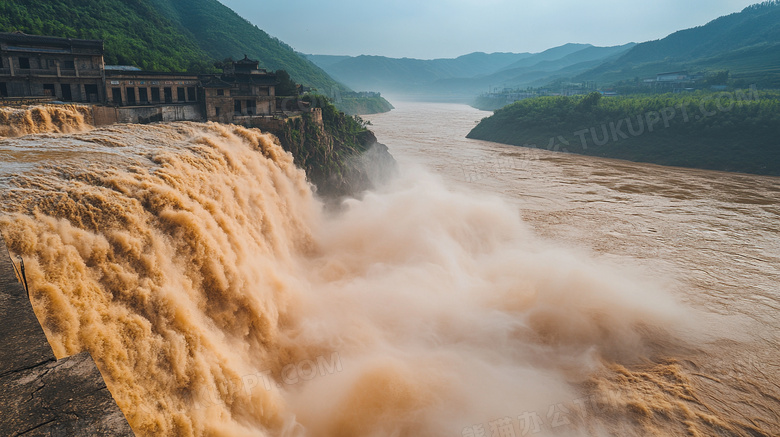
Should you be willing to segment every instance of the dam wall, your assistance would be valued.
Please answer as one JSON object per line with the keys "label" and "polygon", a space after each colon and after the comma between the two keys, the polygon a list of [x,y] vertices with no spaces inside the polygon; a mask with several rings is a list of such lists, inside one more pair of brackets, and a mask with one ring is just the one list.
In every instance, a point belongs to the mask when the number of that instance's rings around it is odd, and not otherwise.
{"label": "dam wall", "polygon": [[0,436],[134,436],[133,432],[108,389],[100,372],[88,352],[57,360],[34,312],[25,288],[19,281],[2,236],[0,236],[0,407]]}
{"label": "dam wall", "polygon": [[203,121],[204,119],[200,105],[196,103],[191,104],[179,104],[148,106],[126,107],[117,107],[97,105],[92,106],[94,125],[97,126],[108,125],[116,123],[135,123],[144,124],[156,122],[191,121]]}

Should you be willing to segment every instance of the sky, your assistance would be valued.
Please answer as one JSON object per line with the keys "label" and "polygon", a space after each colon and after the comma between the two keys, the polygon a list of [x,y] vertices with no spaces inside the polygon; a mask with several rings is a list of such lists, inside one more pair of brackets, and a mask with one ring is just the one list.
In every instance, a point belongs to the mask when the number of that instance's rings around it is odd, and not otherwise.
{"label": "sky", "polygon": [[538,52],[570,42],[608,46],[659,39],[675,31],[702,25],[720,16],[739,11],[759,0],[656,0],[652,1],[602,0],[581,1],[569,0],[524,1],[518,0],[288,0],[219,0],[257,26],[303,53],[337,55],[376,55],[425,59],[454,57],[474,52]]}

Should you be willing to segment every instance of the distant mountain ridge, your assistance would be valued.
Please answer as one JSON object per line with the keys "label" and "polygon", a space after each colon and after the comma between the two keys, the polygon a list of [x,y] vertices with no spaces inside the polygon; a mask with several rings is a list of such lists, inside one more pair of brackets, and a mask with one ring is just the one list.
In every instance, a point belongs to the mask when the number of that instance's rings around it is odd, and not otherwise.
{"label": "distant mountain ridge", "polygon": [[635,78],[650,77],[658,73],[681,70],[702,71],[729,70],[734,78],[768,87],[780,87],[780,1],[774,0],[750,6],[739,12],[720,17],[702,26],[676,32],[662,39],[639,44],[623,55],[577,76],[575,81],[588,80],[606,83]]}
{"label": "distant mountain ridge", "polygon": [[416,95],[425,98],[471,98],[474,94],[492,87],[510,87],[527,86],[535,82],[556,79],[559,71],[566,71],[570,75],[586,71],[611,57],[629,50],[635,44],[631,43],[622,46],[610,47],[596,47],[589,44],[569,44],[549,49],[540,53],[473,53],[454,58],[426,60],[363,55],[355,57],[341,56],[306,55],[308,59],[318,65],[335,78],[354,88],[365,89],[377,89],[387,94],[397,94]]}
{"label": "distant mountain ridge", "polygon": [[376,56],[339,56],[305,55],[335,78],[354,88],[379,90],[387,94],[399,94],[426,100],[469,100],[479,94],[496,89],[510,88],[543,87],[557,81],[578,83],[589,82],[604,86],[626,81],[656,77],[660,73],[672,71],[713,72],[728,70],[739,85],[756,84],[762,87],[780,87],[780,0],[772,0],[750,6],[738,12],[718,18],[702,26],[676,32],[660,40],[609,47],[597,47],[587,44],[568,44],[537,53],[474,53],[456,58],[425,60]]}

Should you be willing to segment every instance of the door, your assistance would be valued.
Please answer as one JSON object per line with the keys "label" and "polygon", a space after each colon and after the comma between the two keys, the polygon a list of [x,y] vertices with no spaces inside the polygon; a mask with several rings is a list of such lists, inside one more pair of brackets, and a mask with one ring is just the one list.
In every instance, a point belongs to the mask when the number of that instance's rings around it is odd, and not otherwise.
{"label": "door", "polygon": [[121,88],[112,88],[112,97],[113,103],[117,105],[121,105],[122,101]]}
{"label": "door", "polygon": [[98,89],[97,85],[91,84],[86,84],[88,85],[84,85],[84,88],[87,99],[87,101],[94,103],[98,102],[99,98],[98,93]]}
{"label": "door", "polygon": [[63,101],[72,101],[72,95],[71,88],[70,84],[61,84],[62,98]]}
{"label": "door", "polygon": [[134,105],[136,102],[136,88],[134,87],[127,87],[126,90],[127,101],[128,105]]}

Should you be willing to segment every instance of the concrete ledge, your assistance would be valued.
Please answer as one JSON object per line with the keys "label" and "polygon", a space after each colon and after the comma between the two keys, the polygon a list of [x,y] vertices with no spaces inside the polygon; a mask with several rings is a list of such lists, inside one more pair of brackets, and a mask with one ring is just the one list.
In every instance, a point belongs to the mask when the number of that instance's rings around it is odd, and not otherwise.
{"label": "concrete ledge", "polygon": [[89,353],[85,352],[57,361],[33,310],[24,288],[17,280],[4,240],[0,238],[0,436],[134,436],[126,419],[113,398]]}

